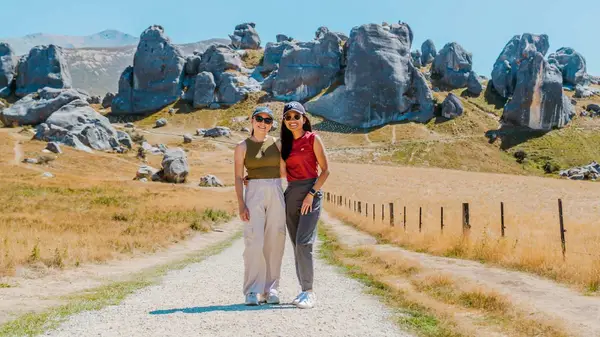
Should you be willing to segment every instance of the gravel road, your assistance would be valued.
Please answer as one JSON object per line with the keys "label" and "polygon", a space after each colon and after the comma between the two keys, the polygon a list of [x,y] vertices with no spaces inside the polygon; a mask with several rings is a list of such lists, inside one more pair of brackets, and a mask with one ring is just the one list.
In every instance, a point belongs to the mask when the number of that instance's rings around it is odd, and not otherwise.
{"label": "gravel road", "polygon": [[120,305],[108,307],[98,311],[86,312],[71,317],[56,329],[45,334],[49,336],[271,336],[410,336],[393,324],[390,310],[373,297],[363,293],[363,285],[341,274],[333,267],[320,260],[315,265],[315,288],[318,302],[315,308],[307,310],[298,309],[289,304],[300,290],[296,280],[291,245],[287,242],[280,287],[281,305],[263,305],[259,307],[248,307],[243,305],[244,298],[241,292],[243,273],[243,240],[238,240],[230,248],[201,262],[167,274],[160,284],[143,289],[124,300]]}

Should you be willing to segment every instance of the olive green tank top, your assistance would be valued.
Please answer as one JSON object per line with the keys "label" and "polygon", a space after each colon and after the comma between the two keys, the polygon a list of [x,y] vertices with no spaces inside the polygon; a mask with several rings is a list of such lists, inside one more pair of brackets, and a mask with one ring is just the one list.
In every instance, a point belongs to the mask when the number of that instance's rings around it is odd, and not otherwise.
{"label": "olive green tank top", "polygon": [[263,142],[255,142],[249,138],[245,140],[246,146],[246,153],[244,161],[244,164],[248,172],[248,179],[271,179],[280,178],[280,152],[273,137],[269,137]]}

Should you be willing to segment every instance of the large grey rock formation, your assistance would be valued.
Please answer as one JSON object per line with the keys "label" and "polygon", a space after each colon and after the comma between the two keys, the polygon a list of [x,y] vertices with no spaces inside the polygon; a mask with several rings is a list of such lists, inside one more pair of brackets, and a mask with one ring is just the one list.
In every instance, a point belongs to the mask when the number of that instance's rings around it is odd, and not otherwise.
{"label": "large grey rock formation", "polygon": [[280,43],[281,42],[287,41],[290,42],[294,40],[292,37],[288,37],[287,35],[283,34],[277,34],[276,37],[276,42]]}
{"label": "large grey rock formation", "polygon": [[330,85],[339,71],[341,66],[342,50],[340,45],[341,40],[335,33],[327,32],[319,39],[310,42],[290,43],[285,48],[282,54],[277,74],[271,80],[270,88],[273,95],[276,99],[286,101],[302,101],[313,97]]}
{"label": "large grey rock formation", "polygon": [[232,46],[237,49],[260,49],[261,40],[258,33],[255,28],[256,26],[254,22],[238,24],[235,28],[233,35],[229,35],[231,42]]}
{"label": "large grey rock formation", "polygon": [[479,80],[479,78],[475,72],[471,71],[468,78],[467,85],[467,91],[472,94],[476,96],[479,96],[483,90],[483,86]]}
{"label": "large grey rock formation", "polygon": [[432,63],[437,55],[436,47],[435,46],[434,42],[430,39],[427,40],[422,43],[421,48],[421,62],[422,66],[425,66]]}
{"label": "large grey rock formation", "polygon": [[185,66],[184,64],[185,75],[188,76],[195,76],[198,74],[201,61],[201,55],[197,53],[192,54],[194,55],[190,55],[186,57]]}
{"label": "large grey rock formation", "polygon": [[580,85],[587,86],[590,82],[586,67],[586,59],[572,48],[564,47],[557,50],[556,52],[549,55],[549,62],[557,66],[561,70],[563,77],[563,83],[575,86]]}
{"label": "large grey rock formation", "polygon": [[162,162],[162,171],[159,173],[165,181],[172,183],[181,183],[185,182],[186,178],[189,173],[189,168],[186,154],[183,149],[179,148],[175,148],[171,149],[167,149],[164,155]]}
{"label": "large grey rock formation", "polygon": [[565,126],[571,119],[574,114],[574,109],[568,97],[563,93],[562,82],[562,72],[555,66],[547,62],[539,51],[532,56],[520,61],[515,90],[510,101],[505,106],[502,121],[507,124],[521,126],[526,126],[532,129],[543,130],[550,130],[555,127]]}
{"label": "large grey rock formation", "polygon": [[104,109],[109,108],[112,106],[112,102],[113,100],[116,96],[116,94],[108,91],[102,100],[101,104]]}
{"label": "large grey rock formation", "polygon": [[454,42],[445,45],[439,52],[433,61],[432,72],[432,76],[439,77],[441,82],[452,89],[467,87],[469,77],[472,70],[472,54],[468,52],[459,44]]}
{"label": "large grey rock formation", "polygon": [[308,111],[339,123],[354,127],[372,127],[395,121],[408,120],[424,122],[433,118],[433,98],[423,75],[412,65],[410,52],[412,39],[412,32],[407,24],[394,24],[388,27],[376,24],[368,24],[353,28],[347,43],[347,67],[345,71],[345,85],[340,86],[331,93],[322,96],[317,100],[305,104]]}
{"label": "large grey rock formation", "polygon": [[422,67],[421,56],[422,56],[420,50],[415,50],[411,52],[412,61],[414,66],[418,68]]}
{"label": "large grey rock formation", "polygon": [[265,48],[265,51],[263,57],[263,71],[268,72],[274,71],[274,70],[278,69],[283,53],[286,48],[292,48],[292,42],[288,41],[283,41],[276,43],[268,42]]}
{"label": "large grey rock formation", "polygon": [[21,58],[17,67],[16,90],[15,94],[20,97],[23,97],[45,87],[56,88],[71,88],[71,76],[65,60],[62,48],[55,45],[46,45],[44,46],[38,46],[31,49],[28,55]]}
{"label": "large grey rock formation", "polygon": [[35,138],[40,140],[57,142],[83,150],[88,151],[91,149],[100,150],[110,150],[118,147],[119,144],[117,132],[106,117],[99,114],[83,100],[75,100],[56,111],[43,123],[37,126]]}
{"label": "large grey rock formation", "polygon": [[9,97],[12,93],[12,86],[15,75],[14,53],[12,49],[9,44],[5,43],[0,43],[0,97]]}
{"label": "large grey rock formation", "polygon": [[519,70],[519,66],[523,60],[533,57],[539,52],[544,57],[549,49],[549,42],[547,34],[537,35],[526,33],[521,36],[517,35],[512,38],[506,45],[498,57],[494,65],[492,72],[492,78],[490,82],[497,93],[506,98],[510,97],[514,92],[517,79],[517,74]]}
{"label": "large grey rock formation", "polygon": [[202,56],[198,69],[198,72],[206,71],[211,72],[216,75],[227,70],[235,70],[239,71],[242,67],[242,63],[240,55],[234,51],[231,47],[220,44],[216,44],[209,47]]}
{"label": "large grey rock formation", "polygon": [[462,103],[458,97],[454,93],[449,93],[445,100],[443,101],[442,106],[442,116],[448,119],[452,119],[462,115],[464,110]]}
{"label": "large grey rock formation", "polygon": [[43,122],[55,112],[64,106],[76,100],[82,100],[87,102],[88,97],[73,89],[57,89],[46,87],[35,93],[30,94],[19,100],[10,107],[3,110],[1,118],[5,125],[35,125]]}
{"label": "large grey rock formation", "polygon": [[218,103],[224,105],[233,105],[245,99],[250,92],[257,92],[261,90],[261,84],[254,79],[240,74],[225,72],[220,75],[217,93]]}
{"label": "large grey rock formation", "polygon": [[113,102],[112,113],[117,114],[142,114],[159,110],[167,105],[172,103],[179,98],[183,88],[183,71],[185,60],[179,48],[173,44],[165,34],[161,26],[155,25],[146,29],[142,34],[134,58],[133,69],[127,68],[123,73],[119,82],[119,92]]}
{"label": "large grey rock formation", "polygon": [[193,108],[204,108],[209,107],[211,103],[215,102],[215,93],[216,85],[214,77],[212,73],[208,72],[202,72],[197,75],[195,79],[193,100]]}

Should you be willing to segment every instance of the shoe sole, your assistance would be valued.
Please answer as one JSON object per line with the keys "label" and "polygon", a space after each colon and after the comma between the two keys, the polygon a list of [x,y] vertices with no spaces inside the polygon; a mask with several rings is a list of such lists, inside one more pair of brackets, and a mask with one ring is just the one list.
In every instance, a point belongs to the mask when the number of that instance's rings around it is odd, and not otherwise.
{"label": "shoe sole", "polygon": [[247,303],[244,305],[249,306],[257,306],[260,304],[258,303]]}

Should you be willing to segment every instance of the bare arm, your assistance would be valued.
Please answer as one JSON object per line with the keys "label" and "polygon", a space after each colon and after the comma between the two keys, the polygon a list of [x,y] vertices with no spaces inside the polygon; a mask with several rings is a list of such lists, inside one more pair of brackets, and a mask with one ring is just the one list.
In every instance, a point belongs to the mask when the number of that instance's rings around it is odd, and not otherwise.
{"label": "bare arm", "polygon": [[239,214],[242,221],[249,221],[249,213],[246,207],[245,202],[243,196],[244,174],[244,160],[246,152],[246,146],[245,142],[240,142],[236,147],[234,153],[234,165],[235,185],[235,189],[238,201],[239,210]]}
{"label": "bare arm", "polygon": [[321,172],[313,188],[318,191],[323,186],[330,174],[327,154],[321,138],[317,135],[315,135],[314,150]]}
{"label": "bare arm", "polygon": [[[287,177],[287,173],[286,164],[282,157],[281,159],[280,157],[280,176],[283,180],[284,179]],[[279,138],[276,142],[276,144],[280,152],[281,152],[282,146],[281,141]]]}

